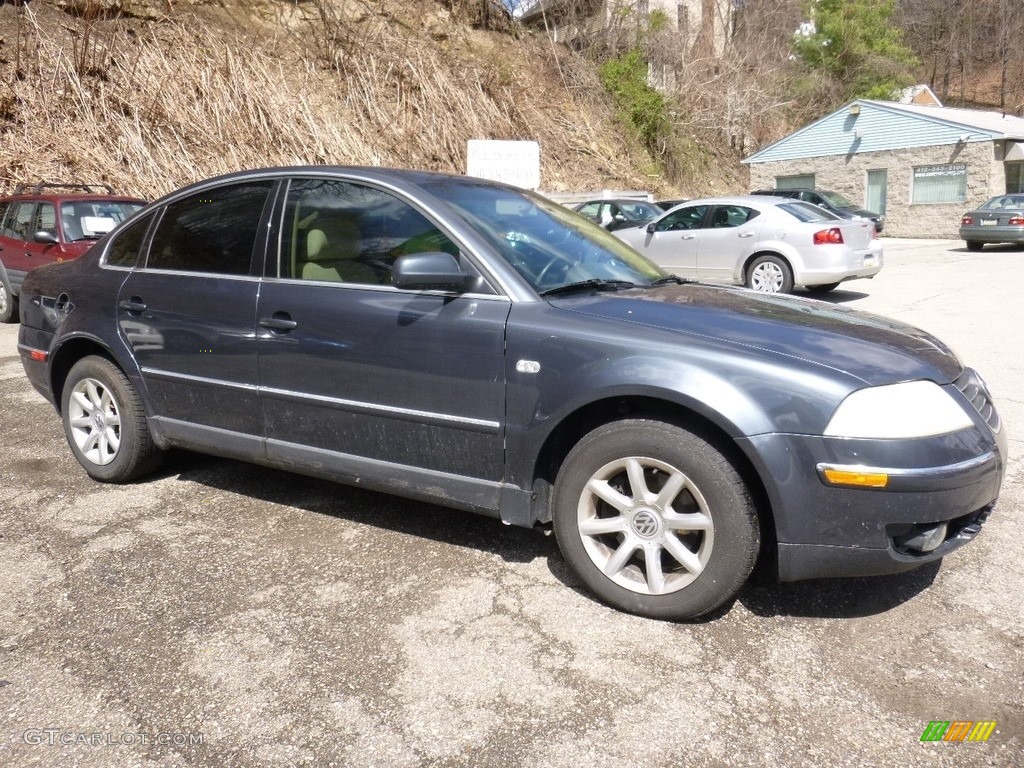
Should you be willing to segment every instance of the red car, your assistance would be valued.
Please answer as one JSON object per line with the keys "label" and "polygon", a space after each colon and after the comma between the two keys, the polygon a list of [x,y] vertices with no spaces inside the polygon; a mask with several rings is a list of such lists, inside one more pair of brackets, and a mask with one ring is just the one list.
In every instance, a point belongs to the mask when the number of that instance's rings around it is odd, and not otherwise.
{"label": "red car", "polygon": [[18,320],[18,298],[22,282],[29,271],[40,265],[74,259],[83,254],[97,240],[146,204],[142,199],[117,195],[109,185],[44,183],[30,186],[19,185],[12,196],[0,199],[0,322],[14,322]]}

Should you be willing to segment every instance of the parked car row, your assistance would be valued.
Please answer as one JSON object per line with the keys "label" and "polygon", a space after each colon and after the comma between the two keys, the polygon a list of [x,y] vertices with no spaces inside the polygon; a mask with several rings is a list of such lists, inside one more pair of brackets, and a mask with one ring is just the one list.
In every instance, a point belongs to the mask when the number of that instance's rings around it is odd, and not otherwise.
{"label": "parked car row", "polygon": [[85,184],[68,184],[44,182],[30,187],[18,186],[11,196],[0,199],[0,322],[14,322],[18,320],[18,299],[22,283],[29,270],[41,265],[73,259],[82,255],[94,243],[145,205],[145,200],[117,195],[109,185]]}
{"label": "parked car row", "polygon": [[91,478],[120,484],[146,476],[172,446],[239,459],[491,515],[513,525],[551,527],[566,563],[596,596],[619,609],[659,619],[693,618],[730,601],[763,557],[783,580],[895,573],[941,559],[975,538],[991,513],[1007,466],[1006,436],[984,381],[935,338],[905,324],[816,301],[694,282],[655,264],[645,252],[688,274],[720,276],[776,294],[798,284],[826,290],[844,278],[872,276],[883,264],[871,222],[841,220],[806,202],[763,196],[690,201],[614,234],[540,195],[478,179],[410,171],[316,166],[241,172],[183,188],[140,210],[74,260],[40,266],[24,277],[18,350],[30,383],[54,405],[71,451]]}

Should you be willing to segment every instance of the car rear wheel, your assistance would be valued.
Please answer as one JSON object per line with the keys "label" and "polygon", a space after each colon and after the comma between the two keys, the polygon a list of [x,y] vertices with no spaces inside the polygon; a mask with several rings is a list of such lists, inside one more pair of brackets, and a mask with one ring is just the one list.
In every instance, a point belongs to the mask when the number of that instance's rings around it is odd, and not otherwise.
{"label": "car rear wheel", "polygon": [[792,272],[787,263],[780,258],[772,255],[763,255],[753,261],[747,271],[746,286],[756,291],[770,293],[791,293],[793,286],[793,277]]}
{"label": "car rear wheel", "polygon": [[759,547],[759,531],[754,504],[745,484],[725,456],[704,439],[675,425],[649,420],[625,420],[604,425],[585,436],[568,455],[558,475],[553,496],[553,524],[559,547],[572,569],[601,600],[614,607],[651,618],[672,620],[696,618],[718,607],[735,595],[751,573]]}
{"label": "car rear wheel", "polygon": [[967,240],[966,242],[966,246],[968,250],[974,252],[981,251],[983,248],[983,243],[979,241]]}
{"label": "car rear wheel", "polygon": [[17,297],[13,296],[3,281],[0,281],[0,323],[7,323],[16,322],[19,318]]}
{"label": "car rear wheel", "polygon": [[821,294],[827,293],[833,290],[841,284],[838,282],[825,284],[811,285],[806,286],[807,290],[812,293]]}
{"label": "car rear wheel", "polygon": [[152,441],[141,400],[127,377],[111,362],[101,357],[91,356],[82,359],[73,366],[65,383],[62,400],[62,416],[67,440],[76,458],[91,477],[102,482],[123,483],[133,480],[151,471],[159,463],[160,453]]}

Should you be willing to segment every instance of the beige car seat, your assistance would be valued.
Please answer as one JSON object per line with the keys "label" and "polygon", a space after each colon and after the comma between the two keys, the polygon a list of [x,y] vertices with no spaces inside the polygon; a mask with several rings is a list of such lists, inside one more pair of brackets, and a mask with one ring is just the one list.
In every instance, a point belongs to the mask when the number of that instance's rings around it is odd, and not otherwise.
{"label": "beige car seat", "polygon": [[377,274],[371,266],[356,260],[360,254],[361,234],[354,220],[348,217],[341,217],[331,220],[323,215],[318,222],[329,229],[330,235],[322,229],[310,229],[306,236],[306,262],[303,266],[301,276],[305,280],[369,284],[380,283]]}

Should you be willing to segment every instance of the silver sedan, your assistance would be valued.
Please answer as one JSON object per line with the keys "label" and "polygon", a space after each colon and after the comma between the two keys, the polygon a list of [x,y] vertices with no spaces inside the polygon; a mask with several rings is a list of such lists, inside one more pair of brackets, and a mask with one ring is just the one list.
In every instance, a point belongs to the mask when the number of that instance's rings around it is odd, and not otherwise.
{"label": "silver sedan", "polygon": [[726,280],[764,292],[791,292],[795,286],[803,286],[813,292],[824,293],[851,279],[872,277],[881,270],[883,263],[882,247],[870,221],[842,220],[815,206],[790,199],[751,195],[694,200],[672,209],[648,224],[616,230],[615,235],[666,269],[681,276]]}

